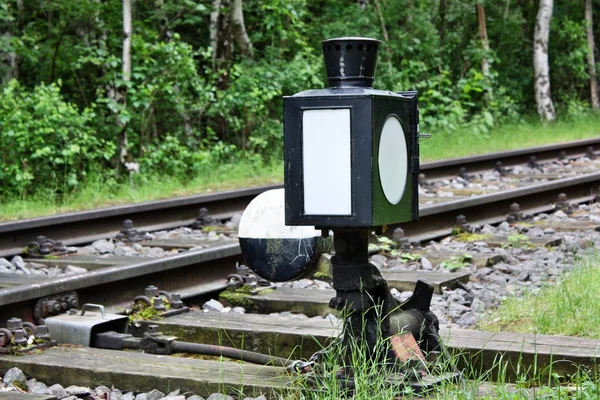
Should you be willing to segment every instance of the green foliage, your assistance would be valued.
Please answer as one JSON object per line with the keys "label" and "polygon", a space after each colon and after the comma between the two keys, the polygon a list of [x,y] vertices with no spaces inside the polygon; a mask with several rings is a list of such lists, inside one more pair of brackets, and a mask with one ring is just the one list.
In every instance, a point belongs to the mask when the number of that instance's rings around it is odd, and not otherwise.
{"label": "green foliage", "polygon": [[31,93],[14,81],[3,87],[0,93],[0,143],[2,163],[0,168],[1,194],[8,195],[24,195],[28,192],[44,189],[52,189],[61,192],[66,192],[78,186],[82,179],[101,162],[108,160],[113,156],[115,147],[96,136],[89,124],[96,115],[92,109],[79,110],[72,104],[64,101],[61,96],[59,86],[54,84],[37,86]]}
{"label": "green foliage", "polygon": [[472,263],[473,259],[472,255],[468,254],[463,254],[461,255],[455,255],[444,261],[440,263],[440,266],[452,272],[460,269]]}
{"label": "green foliage", "polygon": [[[437,0],[403,2],[391,1],[367,2],[364,9],[355,1],[260,0],[244,2],[245,25],[254,50],[253,58],[239,51],[230,31],[220,32],[220,38],[234,45],[216,59],[212,58],[210,27],[211,1],[180,0],[136,2],[133,23],[131,77],[122,77],[122,3],[90,0],[24,2],[22,11],[13,0],[0,5],[0,76],[3,99],[14,91],[16,97],[1,105],[3,112],[14,107],[17,115],[0,123],[26,127],[3,129],[2,140],[25,154],[3,158],[0,195],[30,196],[40,192],[52,196],[74,190],[93,168],[121,183],[132,178],[126,168],[118,168],[117,138],[127,135],[127,161],[139,164],[141,173],[132,180],[145,183],[164,173],[181,180],[204,173],[218,163],[232,164],[242,158],[257,167],[282,157],[282,96],[327,85],[321,59],[321,39],[338,36],[368,36],[383,39],[376,82],[376,88],[420,91],[421,130],[444,135],[444,140],[467,134],[479,135],[487,143],[500,124],[522,122],[520,116],[535,109],[532,66],[533,30],[537,9],[537,2],[521,2],[507,6],[505,2],[485,2],[489,49],[482,48],[474,2],[441,2]],[[562,119],[586,117],[589,109],[589,81],[586,61],[587,47],[582,5],[572,0],[555,5],[549,50],[552,90]],[[35,102],[45,103],[42,119],[33,110]],[[45,129],[59,129],[50,141],[40,132]],[[487,59],[491,73],[482,74],[481,60]],[[14,106],[16,99],[29,99],[29,105]],[[7,81],[18,76],[18,89]],[[220,16],[226,16],[229,10],[224,7]],[[41,135],[49,145],[40,145]],[[65,122],[56,128],[59,119]]]}
{"label": "green foliage", "polygon": [[464,242],[468,242],[485,241],[493,238],[493,235],[489,234],[484,234],[470,233],[464,232],[459,234],[456,238],[456,240]]}
{"label": "green foliage", "polygon": [[532,247],[529,236],[528,236],[524,234],[513,234],[508,236],[508,240],[511,246],[515,247],[519,247],[526,248]]}

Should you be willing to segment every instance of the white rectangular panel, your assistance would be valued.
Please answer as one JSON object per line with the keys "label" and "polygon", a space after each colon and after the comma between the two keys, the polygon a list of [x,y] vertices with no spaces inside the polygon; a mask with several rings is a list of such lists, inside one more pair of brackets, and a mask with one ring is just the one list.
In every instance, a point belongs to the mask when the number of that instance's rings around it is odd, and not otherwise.
{"label": "white rectangular panel", "polygon": [[317,110],[305,110],[302,117],[303,157],[304,213],[308,215],[350,215],[352,211],[351,206],[351,142],[350,109],[319,109]]}

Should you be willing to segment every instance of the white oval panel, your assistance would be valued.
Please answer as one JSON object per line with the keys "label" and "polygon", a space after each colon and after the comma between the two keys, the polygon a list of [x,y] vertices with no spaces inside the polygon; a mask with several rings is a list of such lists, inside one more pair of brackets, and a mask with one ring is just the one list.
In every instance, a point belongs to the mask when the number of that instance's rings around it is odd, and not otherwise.
{"label": "white oval panel", "polygon": [[403,128],[398,118],[394,115],[390,115],[384,124],[380,138],[378,162],[380,180],[385,197],[392,204],[397,204],[401,199],[404,193],[407,179],[408,165],[408,152]]}
{"label": "white oval panel", "polygon": [[252,200],[243,213],[239,225],[238,234],[240,238],[257,238],[261,239],[276,238],[308,238],[320,236],[320,231],[315,230],[313,226],[285,226],[285,198],[284,189],[274,189],[262,193]]}

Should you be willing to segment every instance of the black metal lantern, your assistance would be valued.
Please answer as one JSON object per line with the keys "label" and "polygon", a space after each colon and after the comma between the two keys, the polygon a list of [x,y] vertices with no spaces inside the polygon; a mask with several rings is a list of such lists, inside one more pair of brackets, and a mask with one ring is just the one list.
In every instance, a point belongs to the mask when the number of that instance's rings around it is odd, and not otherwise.
{"label": "black metal lantern", "polygon": [[285,224],[290,225],[310,225],[322,228],[339,228],[346,227],[363,228],[410,221],[418,219],[418,199],[417,180],[419,169],[417,92],[395,92],[372,89],[380,41],[371,38],[347,37],[322,41],[329,85],[327,89],[306,91],[284,98],[285,209]]}
{"label": "black metal lantern", "polygon": [[[418,185],[419,163],[417,92],[393,92],[372,89],[380,41],[367,38],[347,37],[322,41],[329,85],[327,89],[305,91],[292,96],[284,97],[284,194],[280,190],[265,193],[253,200],[242,216],[239,233],[242,252],[249,265],[259,276],[273,280],[293,279],[312,272],[316,259],[327,243],[325,239],[333,231],[332,283],[336,293],[329,306],[344,313],[343,340],[347,342],[353,338],[362,343],[369,356],[379,358],[382,364],[407,363],[399,350],[408,334],[425,353],[441,352],[437,318],[429,309],[434,287],[424,282],[418,283],[410,300],[400,305],[393,297],[378,268],[369,262],[368,244],[371,228],[418,219]],[[374,350],[382,338],[390,338],[387,351],[383,354]],[[347,361],[351,362],[350,345],[345,347]]]}

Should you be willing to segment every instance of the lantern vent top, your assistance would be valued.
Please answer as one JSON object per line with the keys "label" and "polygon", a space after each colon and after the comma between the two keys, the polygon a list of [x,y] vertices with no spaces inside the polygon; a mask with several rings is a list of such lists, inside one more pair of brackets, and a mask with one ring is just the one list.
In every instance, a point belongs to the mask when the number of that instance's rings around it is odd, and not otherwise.
{"label": "lantern vent top", "polygon": [[372,88],[375,74],[377,60],[377,56],[379,52],[381,41],[372,38],[354,37],[342,37],[329,39],[322,41],[322,45],[324,56],[329,87],[363,87]]}

